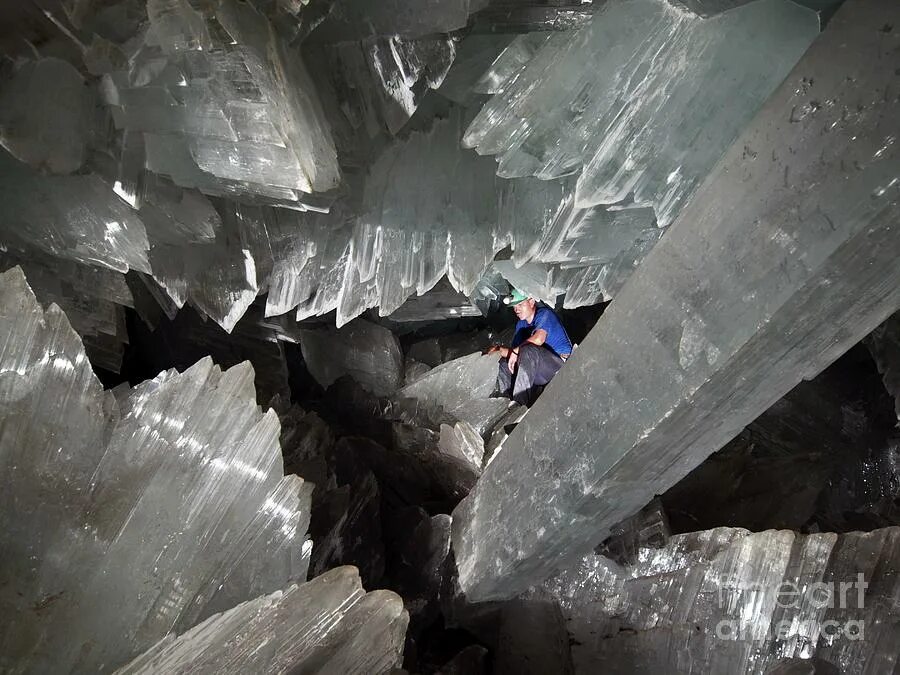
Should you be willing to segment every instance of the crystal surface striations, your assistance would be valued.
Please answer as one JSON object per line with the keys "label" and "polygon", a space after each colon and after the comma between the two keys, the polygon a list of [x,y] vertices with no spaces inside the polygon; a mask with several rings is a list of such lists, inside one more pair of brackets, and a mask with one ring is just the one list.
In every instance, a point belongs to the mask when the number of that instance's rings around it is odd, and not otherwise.
{"label": "crystal surface striations", "polygon": [[283,475],[277,414],[256,406],[252,367],[245,363],[223,372],[207,358],[182,373],[167,371],[129,391],[105,392],[93,373],[78,336],[55,304],[42,311],[18,267],[0,276],[0,460],[6,485],[0,507],[0,545],[5,553],[0,567],[0,601],[6,609],[0,627],[0,669],[24,672],[111,670],[131,659],[171,631],[190,628],[208,607],[224,608],[305,579],[310,550],[303,540],[309,519],[310,491],[300,478]]}
{"label": "crystal surface striations", "polygon": [[142,44],[126,69],[104,76],[104,94],[118,128],[143,134],[147,170],[170,177],[179,185],[198,188],[212,194],[253,196],[290,203],[302,203],[304,193],[327,191],[339,185],[340,173],[330,130],[313,85],[299,55],[290,50],[264,16],[247,4],[229,0],[212,3],[197,3],[198,10],[184,0],[148,0],[149,27]]}
{"label": "crystal surface striations", "polygon": [[576,201],[580,207],[620,202],[632,193],[637,204],[654,207],[660,225],[670,224],[725,150],[787,74],[819,31],[815,13],[785,0],[761,0],[706,20],[673,7],[664,0],[611,0],[600,7],[588,24],[577,30],[552,35],[509,85],[488,102],[467,130],[464,143],[481,153],[498,155],[500,176],[511,177],[533,175],[546,180],[580,171]]}
{"label": "crystal surface striations", "polygon": [[212,617],[181,635],[169,635],[126,666],[116,671],[118,675],[132,675],[160,673],[198,673],[207,674],[227,672],[280,673],[286,672],[321,673],[386,673],[400,666],[408,618],[400,597],[389,591],[364,592],[357,569],[347,566],[336,568],[307,583],[251,600]]}

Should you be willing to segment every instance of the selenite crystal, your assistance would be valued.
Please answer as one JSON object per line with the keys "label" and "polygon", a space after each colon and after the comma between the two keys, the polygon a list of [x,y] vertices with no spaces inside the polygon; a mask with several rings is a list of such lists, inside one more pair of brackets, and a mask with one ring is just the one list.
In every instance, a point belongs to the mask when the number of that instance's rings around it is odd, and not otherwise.
{"label": "selenite crystal", "polygon": [[[791,74],[729,150],[684,211],[627,281],[600,321],[553,380],[454,514],[454,543],[461,587],[471,601],[511,597],[587,552],[614,526],[670,487],[797,384],[823,369],[900,307],[900,239],[896,238],[898,156],[883,120],[898,120],[897,101],[883,94],[895,74],[871,36],[899,17],[900,8],[885,0],[851,0],[845,3]],[[832,101],[827,107],[811,106],[810,101]],[[855,160],[858,170],[848,174],[844,168]],[[886,36],[895,50],[897,35]]]}
{"label": "selenite crystal", "polygon": [[143,224],[131,208],[119,199],[100,178],[94,175],[44,176],[14,159],[7,152],[0,151],[0,203],[4,212],[0,224],[0,242],[8,249],[25,250],[33,246],[45,253],[89,265],[97,265],[124,272],[130,269],[149,272],[147,235]]}
{"label": "selenite crystal", "polygon": [[892,672],[900,653],[900,630],[897,626],[895,598],[900,590],[900,528],[892,527],[865,533],[801,535],[785,530],[751,533],[744,529],[722,528],[673,536],[664,548],[642,548],[634,561],[622,568],[603,556],[590,555],[543,586],[559,600],[573,646],[572,651],[576,672],[685,673],[731,672],[764,673],[783,659],[815,659],[838,672],[873,673]]}
{"label": "selenite crystal", "polygon": [[396,396],[415,399],[427,404],[440,406],[451,413],[475,399],[487,399],[495,388],[497,376],[498,360],[495,355],[482,356],[479,352],[453,360],[434,368],[414,383],[400,390]]}
{"label": "selenite crystal", "polygon": [[581,207],[620,202],[632,193],[637,204],[654,207],[660,226],[670,224],[722,154],[805,51],[819,30],[816,14],[785,0],[762,0],[705,20],[674,8],[663,0],[611,0],[599,8],[589,23],[576,31],[554,34],[503,92],[493,98],[470,125],[463,142],[483,154],[498,154],[499,176],[510,177],[533,175],[546,180],[580,171],[575,203]]}
{"label": "selenite crystal", "polygon": [[104,91],[118,128],[143,133],[147,169],[171,177],[177,184],[215,194],[246,194],[289,202],[303,202],[302,193],[326,191],[338,185],[341,178],[330,132],[311,80],[299,55],[286,46],[263,15],[247,4],[226,0],[192,6],[185,0],[148,0],[147,10],[151,26],[144,36],[144,44],[129,61],[129,69],[104,76]]}
{"label": "selenite crystal", "polygon": [[466,294],[472,290],[494,254],[493,226],[496,216],[495,183],[492,164],[473,155],[467,156],[457,147],[463,123],[457,112],[450,119],[437,121],[429,132],[412,134],[405,142],[391,145],[378,158],[367,176],[363,194],[363,209],[356,228],[350,264],[353,268],[345,277],[345,290],[338,312],[341,323],[353,316],[346,305],[359,291],[352,292],[346,285],[369,284],[373,289],[381,315],[389,315],[415,292],[422,294],[431,288],[446,274],[455,288]]}
{"label": "selenite crystal", "polygon": [[28,61],[18,64],[9,78],[0,82],[0,144],[20,160],[35,168],[52,173],[62,174],[76,172],[84,163],[93,110],[93,94],[79,72],[69,63],[57,58],[46,58],[36,61]]}
{"label": "selenite crystal", "polygon": [[129,342],[123,307],[134,307],[133,295],[123,274],[105,268],[85,265],[49,256],[32,250],[19,257],[11,253],[0,253],[0,272],[16,266],[21,267],[27,276],[29,284],[42,306],[46,308],[53,302],[63,310],[72,326],[81,337],[92,363],[112,372],[119,372],[125,344]]}
{"label": "selenite crystal", "polygon": [[474,16],[473,30],[478,31],[521,33],[536,31],[566,31],[582,25],[589,20],[596,8],[602,4],[602,0],[575,0],[571,2],[562,0],[491,0],[486,8]]}
{"label": "selenite crystal", "polygon": [[445,279],[437,283],[435,287],[423,294],[411,297],[399,308],[389,315],[392,322],[417,322],[434,321],[467,317],[480,317],[485,313],[471,301],[469,297],[457,291]]}
{"label": "selenite crystal", "polygon": [[484,465],[487,466],[497,455],[501,450],[505,442],[514,429],[524,418],[528,411],[528,407],[514,404],[509,406],[506,412],[495,424],[492,432],[485,446],[485,460]]}
{"label": "selenite crystal", "polygon": [[260,284],[256,262],[247,239],[258,231],[238,218],[227,218],[219,229],[214,240],[176,244],[161,242],[153,245],[150,255],[154,278],[180,309],[189,299],[202,312],[230,332],[257,296]]}
{"label": "selenite crystal", "polygon": [[[543,181],[532,178],[504,180],[495,177],[492,162],[459,148],[465,111],[453,107],[446,119],[437,119],[428,131],[416,131],[384,148],[365,178],[360,213],[341,210],[331,214],[296,214],[308,224],[292,231],[277,247],[272,241],[272,255],[283,258],[283,273],[273,276],[267,313],[280,313],[299,302],[298,320],[337,309],[336,323],[339,327],[373,307],[399,321],[415,320],[419,311],[409,314],[404,305],[414,293],[427,305],[428,293],[446,276],[450,286],[478,302],[501,265],[508,281],[518,280],[530,263],[541,267],[547,289],[533,293],[550,302],[565,293],[565,307],[577,307],[611,299],[661,236],[652,210],[629,202],[609,207],[577,208],[573,180]],[[490,266],[495,254],[506,246],[513,248],[512,260]],[[458,315],[475,312],[462,305]],[[316,246],[312,254],[306,244]]]}
{"label": "selenite crystal", "polygon": [[297,476],[283,476],[277,414],[257,408],[252,369],[246,363],[223,372],[207,358],[182,373],[167,371],[129,391],[105,392],[93,373],[78,336],[55,304],[42,311],[18,267],[0,275],[0,458],[6,482],[0,513],[0,547],[5,551],[0,569],[0,600],[7,609],[0,627],[0,668],[15,672],[108,671],[126,662],[173,630],[184,631],[210,608],[222,608],[305,579],[310,547],[302,542],[309,518],[310,489]]}
{"label": "selenite crystal", "polygon": [[192,673],[207,674],[228,672],[281,673],[285,672],[320,673],[386,673],[400,666],[408,617],[400,597],[389,591],[364,592],[357,569],[345,565],[332,570],[307,583],[250,600],[212,617],[181,635],[168,635],[116,673],[130,675],[161,673]]}
{"label": "selenite crystal", "polygon": [[551,37],[551,33],[541,32],[534,32],[516,36],[508,46],[493,61],[490,65],[480,76],[473,88],[476,93],[483,94],[495,94],[503,92],[507,84],[511,84],[519,74]]}
{"label": "selenite crystal", "polygon": [[343,93],[349,98],[341,107],[343,113],[352,117],[351,124],[362,127],[370,137],[374,137],[384,128],[394,135],[409,121],[427,90],[439,87],[447,74],[456,55],[456,42],[450,37],[434,37],[413,39],[391,36],[374,38],[359,42],[344,42],[326,47],[326,63],[336,91]]}
{"label": "selenite crystal", "polygon": [[304,359],[310,372],[319,384],[326,388],[339,378],[348,375],[358,382],[363,388],[377,395],[389,395],[395,392],[402,383],[403,373],[403,357],[397,337],[388,329],[360,319],[357,319],[339,329],[305,329],[300,331],[300,343]]}
{"label": "selenite crystal", "polygon": [[451,414],[454,418],[465,422],[479,435],[487,439],[495,427],[506,414],[512,404],[510,400],[503,397],[495,397],[493,398],[475,398],[454,409]]}
{"label": "selenite crystal", "polygon": [[461,105],[471,104],[479,93],[496,93],[484,91],[480,85],[483,77],[502,53],[506,53],[514,37],[510,35],[470,34],[461,40],[457,46],[455,59],[452,66],[438,89],[441,95]]}
{"label": "selenite crystal", "polygon": [[443,453],[467,463],[476,474],[480,475],[484,452],[484,442],[476,430],[466,422],[460,422],[451,427],[445,424],[441,425],[438,449]]}

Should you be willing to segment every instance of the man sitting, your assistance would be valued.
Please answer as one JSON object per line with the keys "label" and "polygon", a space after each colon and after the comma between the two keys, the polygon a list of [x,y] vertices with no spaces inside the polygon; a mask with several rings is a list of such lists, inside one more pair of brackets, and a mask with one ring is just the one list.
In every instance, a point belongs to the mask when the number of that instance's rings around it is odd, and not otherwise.
{"label": "man sitting", "polygon": [[543,388],[555,375],[572,352],[572,343],[555,312],[546,306],[539,306],[536,301],[515,289],[506,302],[512,305],[518,320],[510,346],[494,345],[487,349],[485,353],[499,352],[501,356],[497,383],[500,395],[530,407],[536,400]]}

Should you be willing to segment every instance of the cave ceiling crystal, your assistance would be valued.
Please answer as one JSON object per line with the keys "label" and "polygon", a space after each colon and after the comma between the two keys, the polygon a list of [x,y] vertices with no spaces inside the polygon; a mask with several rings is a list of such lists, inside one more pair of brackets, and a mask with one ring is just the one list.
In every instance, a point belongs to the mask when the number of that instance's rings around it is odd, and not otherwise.
{"label": "cave ceiling crystal", "polygon": [[[150,0],[90,5],[48,14],[67,31],[40,59],[24,52],[0,83],[0,95],[8,101],[0,127],[4,145],[14,156],[41,170],[78,175],[54,178],[3,162],[10,189],[3,244],[32,247],[87,264],[150,272],[179,308],[188,302],[230,332],[258,294],[267,293],[267,315],[296,311],[298,320],[335,311],[339,326],[371,308],[390,316],[412,295],[423,295],[445,275],[456,290],[469,296],[497,253],[509,245],[517,267],[532,261],[547,266],[549,301],[563,295],[568,308],[612,298],[737,133],[800,55],[817,30],[815,13],[780,0],[766,0],[705,20],[656,0],[581,4],[582,19],[566,26],[524,22],[518,37],[504,31],[502,16],[570,10],[528,3],[438,2],[428,12],[401,0],[377,10],[356,2],[311,5],[223,0]],[[508,158],[525,156],[546,145],[540,156],[567,154],[550,168],[507,171]],[[51,54],[67,52],[56,44],[73,37],[84,57],[71,64]],[[461,139],[482,153],[501,153],[501,177],[492,177],[495,163],[461,147]],[[602,199],[586,198],[586,183],[603,178],[605,186]],[[600,68],[585,69],[586,58],[602,48]],[[647,72],[634,70],[648,52],[656,54]],[[470,17],[478,17],[473,34],[460,37]],[[651,30],[618,30],[647,20]],[[500,35],[479,33],[486,20]],[[422,102],[429,104],[420,121],[412,123]],[[40,116],[26,114],[45,99]],[[482,94],[494,95],[478,113]],[[305,220],[289,212],[312,210]],[[299,34],[308,35],[301,57]],[[530,115],[527,129],[514,126]],[[760,39],[768,48],[749,50]]]}
{"label": "cave ceiling crystal", "polygon": [[551,36],[509,85],[486,105],[468,128],[463,143],[483,154],[498,155],[500,176],[511,177],[534,175],[547,180],[581,170],[575,198],[579,207],[620,202],[633,192],[635,202],[655,208],[661,226],[671,222],[725,150],[793,66],[818,32],[816,13],[784,0],[754,2],[707,20],[658,0],[628,0],[604,3],[583,28]]}
{"label": "cave ceiling crystal", "polygon": [[141,46],[131,58],[129,69],[104,76],[102,88],[118,128],[142,133],[149,170],[172,177],[178,184],[226,194],[246,193],[302,202],[298,193],[326,191],[339,185],[340,174],[331,137],[312,83],[298,54],[289,53],[266,18],[247,4],[225,0],[190,4],[187,0],[147,0],[149,23]]}

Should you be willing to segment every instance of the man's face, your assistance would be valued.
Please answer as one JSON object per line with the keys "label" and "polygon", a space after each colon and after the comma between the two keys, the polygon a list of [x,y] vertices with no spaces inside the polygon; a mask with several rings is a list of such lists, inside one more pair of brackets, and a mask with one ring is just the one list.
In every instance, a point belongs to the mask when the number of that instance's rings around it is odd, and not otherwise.
{"label": "man's face", "polygon": [[518,319],[528,321],[534,313],[535,301],[529,298],[513,306],[514,311]]}

